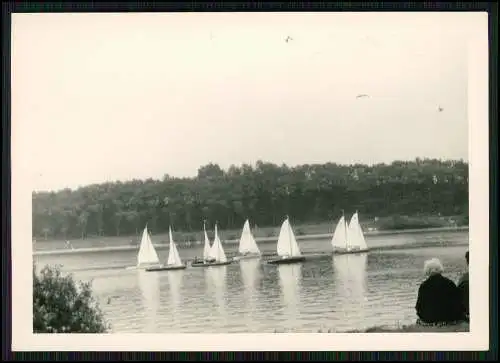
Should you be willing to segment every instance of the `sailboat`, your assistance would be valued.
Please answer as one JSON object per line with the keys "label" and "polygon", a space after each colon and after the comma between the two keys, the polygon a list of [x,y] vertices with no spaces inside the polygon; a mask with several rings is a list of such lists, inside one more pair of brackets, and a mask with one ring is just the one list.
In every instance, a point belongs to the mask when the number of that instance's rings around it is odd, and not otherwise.
{"label": "sailboat", "polygon": [[157,267],[161,265],[158,255],[152,241],[146,225],[143,231],[141,240],[139,250],[137,257],[137,262],[136,266],[127,267],[127,269],[145,269],[149,267]]}
{"label": "sailboat", "polygon": [[204,244],[203,257],[203,261],[204,261],[208,260],[211,248],[210,240],[209,239],[207,234],[205,224],[205,220],[203,225],[204,231]]}
{"label": "sailboat", "polygon": [[239,248],[238,250],[239,256],[234,258],[238,260],[252,258],[260,258],[261,254],[260,250],[256,243],[251,231],[250,226],[248,219],[247,219],[244,224],[241,236],[239,243]]}
{"label": "sailboat", "polygon": [[174,270],[178,270],[185,269],[186,265],[182,263],[182,261],[179,254],[175,243],[173,239],[171,227],[169,227],[169,256],[166,265],[152,267],[146,268],[146,271],[155,271]]}
{"label": "sailboat", "polygon": [[305,261],[305,257],[302,255],[291,226],[289,220],[288,216],[287,216],[281,227],[277,244],[277,253],[279,258],[268,261],[268,263],[273,264],[286,264]]}
{"label": "sailboat", "polygon": [[206,229],[206,224],[204,220],[203,225],[204,235],[204,239],[203,258],[200,260],[197,256],[191,264],[192,267],[202,266],[206,263],[209,258],[211,247],[210,241],[207,234]]}
{"label": "sailboat", "polygon": [[[218,228],[216,223],[215,228],[215,234],[213,243],[209,251],[207,257],[204,250],[204,262],[194,262],[190,265],[193,267],[220,266],[218,265],[229,265],[232,261],[227,259],[222,244],[218,235]],[[207,239],[206,232],[205,231],[205,238]]]}
{"label": "sailboat", "polygon": [[368,251],[368,247],[365,240],[364,235],[359,222],[358,212],[356,211],[351,218],[348,226],[343,214],[337,225],[332,238],[331,243],[335,254],[339,254],[360,253]]}

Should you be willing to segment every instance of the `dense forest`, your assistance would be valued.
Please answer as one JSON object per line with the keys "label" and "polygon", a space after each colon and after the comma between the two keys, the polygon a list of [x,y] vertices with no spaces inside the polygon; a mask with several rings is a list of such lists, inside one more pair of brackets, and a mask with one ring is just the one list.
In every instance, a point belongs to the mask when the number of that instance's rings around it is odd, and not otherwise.
{"label": "dense forest", "polygon": [[38,238],[84,238],[92,236],[116,236],[137,234],[146,225],[155,233],[163,233],[171,224],[178,231],[200,231],[204,220],[211,224],[217,221],[221,229],[240,229],[246,217],[259,227],[280,225],[285,215],[289,215],[294,224],[321,222],[338,218],[342,212],[351,213],[358,209],[362,218],[385,217],[389,216],[458,215],[468,218],[468,163],[461,161],[444,161],[432,159],[417,159],[413,161],[396,161],[391,164],[363,165],[340,165],[332,163],[291,167],[259,161],[254,165],[231,166],[226,172],[216,164],[209,164],[199,168],[197,176],[192,178],[173,178],[166,174],[162,180],[134,180],[126,182],[111,182],[83,187],[76,190],[67,189],[55,192],[33,192],[33,237]]}

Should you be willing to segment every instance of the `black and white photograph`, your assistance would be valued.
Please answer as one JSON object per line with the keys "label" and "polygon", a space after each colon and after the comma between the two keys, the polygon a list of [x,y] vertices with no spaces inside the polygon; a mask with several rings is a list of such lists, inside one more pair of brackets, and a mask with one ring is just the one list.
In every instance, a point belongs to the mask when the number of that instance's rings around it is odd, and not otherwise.
{"label": "black and white photograph", "polygon": [[12,250],[13,342],[20,350],[105,349],[155,350],[310,349],[346,350],[481,349],[488,346],[488,54],[487,15],[479,13],[220,12],[146,13],[20,13],[12,15]]}

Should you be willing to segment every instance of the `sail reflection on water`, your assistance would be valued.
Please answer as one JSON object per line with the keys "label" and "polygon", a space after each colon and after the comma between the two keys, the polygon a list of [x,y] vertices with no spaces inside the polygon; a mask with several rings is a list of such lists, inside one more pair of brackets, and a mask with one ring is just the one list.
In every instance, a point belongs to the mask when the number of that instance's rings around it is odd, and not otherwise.
{"label": "sail reflection on water", "polygon": [[298,307],[300,303],[300,295],[302,272],[302,264],[283,264],[278,266],[278,271],[282,300],[285,310],[285,316],[286,322],[294,322],[299,312]]}
{"label": "sail reflection on water", "polygon": [[156,317],[160,307],[160,287],[159,274],[152,272],[147,272],[143,270],[137,270],[138,281],[138,285],[141,291],[143,306],[145,314],[146,328],[146,332],[155,332],[156,326]]}
{"label": "sail reflection on water", "polygon": [[333,257],[334,287],[335,310],[343,312],[346,318],[355,319],[363,319],[367,295],[366,280],[367,256],[366,252],[361,254],[353,254],[337,255]]}
{"label": "sail reflection on water", "polygon": [[251,313],[256,311],[256,304],[258,288],[258,281],[260,277],[260,261],[257,259],[248,259],[239,261],[244,288],[243,292],[244,296],[244,300],[246,305],[246,312],[249,319]]}
{"label": "sail reflection on water", "polygon": [[170,301],[169,308],[172,318],[175,321],[179,315],[181,308],[181,290],[184,274],[184,270],[179,270],[175,271],[168,271],[166,275],[168,279],[168,292]]}
{"label": "sail reflection on water", "polygon": [[217,312],[219,316],[225,319],[225,308],[226,303],[225,299],[227,286],[226,278],[227,274],[227,266],[214,266],[205,268],[205,274],[207,290],[207,295],[213,298],[213,302]]}

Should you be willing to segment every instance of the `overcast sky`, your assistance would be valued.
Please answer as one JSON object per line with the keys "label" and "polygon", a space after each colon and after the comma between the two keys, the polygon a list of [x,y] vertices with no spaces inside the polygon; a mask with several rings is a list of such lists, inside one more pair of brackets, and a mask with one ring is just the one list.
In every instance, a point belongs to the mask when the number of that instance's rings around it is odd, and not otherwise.
{"label": "overcast sky", "polygon": [[[34,190],[58,189],[111,180],[160,178],[167,173],[173,176],[194,176],[199,166],[213,161],[225,168],[232,164],[255,163],[258,159],[292,165],[307,163],[373,163],[420,157],[468,159],[467,78],[467,23],[461,13],[366,13],[362,14],[332,13],[192,13],[162,14],[158,13],[104,14],[14,14],[12,46],[12,140],[28,157]],[[358,93],[370,96],[356,99]]]}

